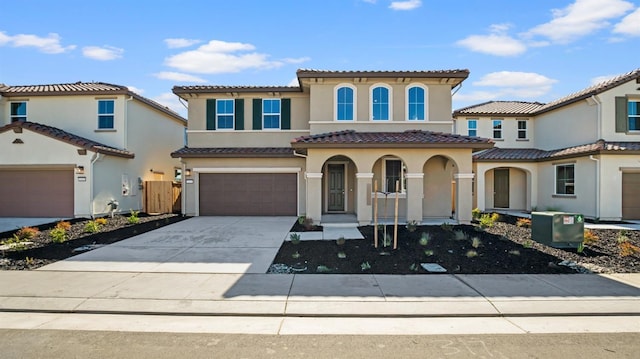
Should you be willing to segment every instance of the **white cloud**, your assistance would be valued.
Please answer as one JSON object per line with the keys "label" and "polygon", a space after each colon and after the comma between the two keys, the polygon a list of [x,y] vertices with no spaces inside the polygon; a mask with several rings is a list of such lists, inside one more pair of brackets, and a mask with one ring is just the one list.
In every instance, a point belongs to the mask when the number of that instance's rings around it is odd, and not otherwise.
{"label": "white cloud", "polygon": [[299,58],[286,58],[281,61],[288,63],[289,64],[298,64],[310,61],[310,58],[308,57],[303,57]]}
{"label": "white cloud", "polygon": [[486,74],[477,81],[472,83],[473,86],[484,87],[491,87],[494,89],[488,90],[478,90],[467,93],[456,94],[456,101],[472,101],[479,102],[491,100],[502,99],[510,100],[513,99],[524,99],[528,100],[542,96],[550,92],[553,84],[558,81],[536,73],[524,72],[501,71]]}
{"label": "white cloud", "polygon": [[637,8],[636,10],[628,15],[622,19],[623,20],[614,26],[613,33],[620,33],[625,35],[636,36],[640,36],[640,8]]}
{"label": "white cloud", "polygon": [[105,61],[113,60],[121,58],[125,50],[118,48],[110,46],[105,46],[101,47],[95,46],[87,46],[82,49],[83,55],[88,58],[96,60]]}
{"label": "white cloud", "polygon": [[176,95],[170,92],[166,92],[161,94],[158,96],[151,98],[152,100],[161,104],[162,105],[167,107],[176,112],[186,119],[187,115],[187,109],[179,99]]}
{"label": "white cloud", "polygon": [[622,0],[578,0],[562,9],[552,9],[552,15],[553,19],[549,22],[537,26],[528,31],[525,35],[529,37],[539,35],[547,38],[555,43],[566,44],[610,25],[608,21],[622,16],[634,7],[633,4]]}
{"label": "white cloud", "polygon": [[136,87],[134,86],[127,86],[128,89],[133,92],[137,94],[142,95],[144,92],[144,90]]}
{"label": "white cloud", "polygon": [[204,83],[208,81],[199,77],[188,74],[176,72],[160,72],[153,75],[159,79],[170,80],[180,82],[187,82]]}
{"label": "white cloud", "polygon": [[61,38],[57,33],[51,33],[46,37],[40,37],[36,35],[26,34],[8,35],[3,32],[0,32],[0,46],[6,45],[10,45],[14,47],[33,47],[44,53],[51,54],[57,54],[66,52],[75,49],[76,45],[62,46],[60,42]]}
{"label": "white cloud", "polygon": [[174,38],[169,38],[164,40],[168,48],[178,48],[189,47],[189,46],[197,44],[201,42],[201,40],[194,39]]}
{"label": "white cloud", "polygon": [[471,35],[464,39],[457,41],[456,44],[472,51],[499,56],[514,56],[519,55],[525,52],[527,48],[522,42],[506,34],[506,31],[511,27],[507,24],[494,24],[490,26],[491,35]]}
{"label": "white cloud", "polygon": [[620,74],[612,74],[608,75],[604,75],[591,78],[590,81],[591,85],[595,85],[606,81],[611,79],[619,75]]}
{"label": "white cloud", "polygon": [[286,85],[289,86],[300,86],[300,85],[299,81],[297,77],[295,77]]}
{"label": "white cloud", "polygon": [[376,0],[361,0],[364,2],[374,4],[376,3]]}
{"label": "white cloud", "polygon": [[236,42],[228,42],[216,40],[212,40],[206,44],[202,45],[195,50],[187,51],[171,56],[165,59],[165,65],[179,70],[183,72],[205,74],[234,73],[249,69],[267,69],[280,67],[287,63],[297,63],[308,61],[308,58],[275,60],[270,60],[268,54],[260,53],[255,51],[255,46],[251,44]]}
{"label": "white cloud", "polygon": [[389,6],[390,9],[395,10],[404,11],[416,9],[422,5],[422,1],[420,0],[408,0],[404,1],[393,1]]}
{"label": "white cloud", "polygon": [[512,87],[550,86],[557,81],[536,73],[524,72],[501,71],[487,74],[477,81],[473,82],[473,85],[478,86]]}

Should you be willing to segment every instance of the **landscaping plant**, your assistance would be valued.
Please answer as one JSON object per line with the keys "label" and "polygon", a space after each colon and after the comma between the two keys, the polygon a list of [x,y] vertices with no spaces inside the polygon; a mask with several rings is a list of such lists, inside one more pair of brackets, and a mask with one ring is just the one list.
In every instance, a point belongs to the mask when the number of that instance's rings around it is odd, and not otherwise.
{"label": "landscaping plant", "polygon": [[22,227],[21,229],[16,232],[15,236],[22,240],[28,240],[34,238],[39,232],[40,231],[36,228],[32,227]]}
{"label": "landscaping plant", "polygon": [[131,224],[138,224],[139,222],[139,216],[138,218],[139,211],[137,211],[131,210],[130,215],[128,218],[128,223]]}

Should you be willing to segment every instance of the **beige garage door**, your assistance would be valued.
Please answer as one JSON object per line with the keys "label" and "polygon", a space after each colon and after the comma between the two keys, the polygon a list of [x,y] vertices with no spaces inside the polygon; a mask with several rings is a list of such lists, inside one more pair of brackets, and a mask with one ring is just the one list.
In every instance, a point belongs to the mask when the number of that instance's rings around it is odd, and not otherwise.
{"label": "beige garage door", "polygon": [[622,173],[622,215],[623,219],[640,219],[640,173]]}
{"label": "beige garage door", "polygon": [[199,181],[199,203],[201,216],[280,216],[297,215],[297,173],[242,173],[240,174],[200,174]]}
{"label": "beige garage door", "polygon": [[74,214],[74,180],[73,170],[69,169],[62,170],[0,170],[0,211],[0,217],[40,217],[71,218]]}

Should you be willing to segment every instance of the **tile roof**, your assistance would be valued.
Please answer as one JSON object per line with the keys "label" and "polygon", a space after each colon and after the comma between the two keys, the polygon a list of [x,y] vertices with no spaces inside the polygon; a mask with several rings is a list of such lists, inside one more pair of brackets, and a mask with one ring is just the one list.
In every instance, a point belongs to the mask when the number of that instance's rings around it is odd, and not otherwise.
{"label": "tile roof", "polygon": [[313,77],[335,77],[339,78],[344,77],[348,78],[351,77],[405,77],[428,78],[443,78],[456,77],[467,78],[469,75],[469,69],[436,70],[402,71],[337,71],[313,69],[300,69],[296,71],[298,78]]}
{"label": "tile roof", "polygon": [[295,86],[234,86],[212,85],[195,85],[191,86],[173,86],[172,92],[177,95],[181,94],[202,93],[228,93],[230,92],[239,93],[274,92],[300,92],[302,91],[301,87]]}
{"label": "tile roof", "polygon": [[447,133],[416,130],[410,130],[402,132],[357,132],[353,130],[347,130],[343,131],[335,132],[299,137],[291,142],[293,148],[303,148],[319,146],[320,147],[343,146],[386,147],[396,146],[403,147],[462,147],[485,148],[493,147],[493,142],[488,139],[477,137],[472,137]]}
{"label": "tile roof", "polygon": [[55,96],[78,95],[126,95],[131,96],[144,103],[186,124],[186,119],[171,109],[157,102],[131,91],[125,86],[111,84],[100,82],[75,82],[77,83],[55,84],[33,85],[10,86],[0,87],[0,95],[7,97],[32,96]]}
{"label": "tile roof", "polygon": [[188,158],[211,157],[234,157],[238,158],[247,157],[294,157],[292,148],[288,147],[228,147],[206,148],[193,148],[185,147],[171,153],[172,158]]}
{"label": "tile roof", "polygon": [[454,116],[465,115],[511,115],[513,116],[534,114],[538,110],[545,104],[537,102],[513,101],[489,101],[480,104],[474,105],[459,109],[454,112]]}
{"label": "tile roof", "polygon": [[600,140],[598,142],[547,151],[533,148],[518,149],[510,148],[493,148],[477,153],[473,157],[474,161],[486,162],[497,161],[544,161],[572,157],[577,157],[605,152],[609,154],[615,153],[626,154],[640,153],[640,142],[611,142]]}
{"label": "tile roof", "polygon": [[25,121],[17,121],[10,124],[0,127],[0,133],[19,128],[26,129],[81,148],[106,155],[128,158],[134,158],[134,153],[124,150],[109,146],[103,144],[65,131],[58,128],[53,127],[37,123]]}

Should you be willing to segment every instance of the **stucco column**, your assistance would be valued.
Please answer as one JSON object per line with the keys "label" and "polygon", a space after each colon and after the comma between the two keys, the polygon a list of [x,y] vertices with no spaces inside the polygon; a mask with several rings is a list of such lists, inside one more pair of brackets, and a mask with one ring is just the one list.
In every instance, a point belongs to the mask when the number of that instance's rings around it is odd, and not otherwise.
{"label": "stucco column", "polygon": [[415,221],[419,223],[422,221],[423,215],[424,180],[424,173],[406,173],[407,199],[407,221]]}
{"label": "stucco column", "polygon": [[476,207],[483,211],[486,209],[485,196],[486,189],[485,186],[485,182],[486,170],[482,167],[478,166],[477,171],[479,174],[476,179]]}
{"label": "stucco column", "polygon": [[356,210],[358,223],[361,225],[367,225],[371,224],[372,218],[372,200],[371,196],[373,191],[372,186],[373,173],[356,173],[357,183],[357,197]]}
{"label": "stucco column", "polygon": [[474,173],[459,173],[454,175],[456,182],[456,216],[459,224],[470,224],[472,217],[472,205],[473,201],[472,194],[472,181],[474,177]]}
{"label": "stucco column", "polygon": [[305,174],[307,194],[306,209],[306,217],[312,219],[314,223],[318,224],[321,220],[322,212],[322,179],[323,173],[311,173],[307,172]]}

